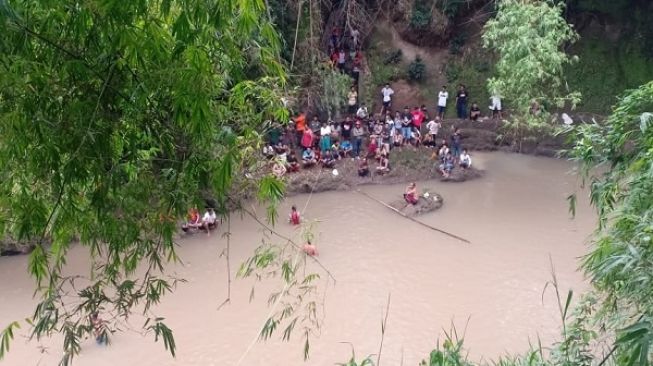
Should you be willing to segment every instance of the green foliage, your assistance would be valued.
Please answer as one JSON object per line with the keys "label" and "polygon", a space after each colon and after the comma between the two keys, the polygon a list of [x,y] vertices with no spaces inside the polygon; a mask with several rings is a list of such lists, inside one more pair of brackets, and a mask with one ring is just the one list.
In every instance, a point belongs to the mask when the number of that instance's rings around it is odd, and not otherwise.
{"label": "green foliage", "polygon": [[428,28],[432,21],[431,6],[430,2],[426,0],[415,0],[413,4],[409,25],[413,28],[417,30],[422,30]]}
{"label": "green foliage", "polygon": [[461,53],[467,39],[466,35],[462,33],[458,33],[450,40],[449,49],[450,54],[455,55],[457,55]]}
{"label": "green foliage", "polygon": [[369,356],[360,361],[356,361],[356,358],[354,350],[352,348],[352,355],[350,359],[346,362],[344,363],[338,363],[335,365],[342,366],[374,366],[374,363],[371,357],[372,356]]}
{"label": "green foliage", "polygon": [[[570,51],[580,57],[580,62],[565,66],[565,76],[571,88],[578,90],[583,94],[583,100],[579,107],[583,111],[607,115],[617,100],[617,96],[627,90],[643,84],[653,79],[653,65],[641,49],[641,42],[637,39],[627,36],[621,38],[617,41],[612,41],[601,35],[590,34],[581,39]],[[598,79],[596,75],[602,75]]]}
{"label": "green foliage", "polygon": [[417,55],[414,61],[409,64],[407,71],[407,75],[409,80],[419,82],[423,81],[426,77],[426,66],[419,55]]}
{"label": "green foliage", "polygon": [[371,80],[370,86],[370,90],[366,90],[366,95],[368,96],[372,95],[376,96],[378,92],[377,88],[389,82],[395,81],[401,78],[403,73],[401,63],[403,55],[401,49],[382,49],[383,44],[380,41],[379,44],[374,44],[367,50],[367,59],[370,71],[369,75]]}
{"label": "green foliage", "polygon": [[383,60],[383,64],[386,65],[397,64],[401,62],[403,55],[403,53],[401,49],[392,49],[386,52]]}
{"label": "green foliage", "polygon": [[347,104],[347,95],[353,82],[349,76],[331,68],[325,68],[320,69],[320,79],[322,83],[322,88],[319,100],[320,107],[327,112],[329,118],[338,117],[341,111]]}
{"label": "green foliage", "polygon": [[[128,318],[134,306],[146,312],[173,288],[177,280],[164,275],[165,263],[178,260],[174,240],[178,220],[191,205],[203,205],[201,191],[211,191],[217,198],[217,208],[223,212],[227,202],[244,190],[257,191],[257,181],[243,178],[239,173],[249,167],[260,142],[262,120],[286,121],[288,117],[280,98],[286,75],[279,61],[280,43],[262,2],[253,0],[211,3],[201,0],[103,2],[0,0],[0,141],[0,221],[9,223],[0,234],[38,243],[29,260],[29,271],[37,281],[39,304],[30,320],[32,335],[38,338],[56,333],[64,334],[64,364],[68,364],[79,351],[80,340],[92,333],[88,314],[109,311],[117,320]],[[88,248],[93,258],[89,283],[75,283],[75,277],[62,273],[67,252],[74,238]],[[166,348],[174,355],[175,347],[171,331],[158,319],[151,329],[157,339],[161,337]],[[63,306],[62,293],[76,293],[82,302],[77,306]],[[277,187],[270,184],[258,196],[265,200],[279,196]]]}
{"label": "green foliage", "polygon": [[467,361],[466,355],[463,348],[463,339],[459,339],[454,328],[449,332],[445,332],[445,338],[441,346],[439,341],[437,346],[430,354],[428,360],[422,360],[418,366],[472,366],[473,364]]}
{"label": "green foliage", "polygon": [[452,19],[456,17],[464,6],[469,3],[465,0],[441,0],[438,2],[440,10],[449,18]]}
{"label": "green foliage", "polygon": [[[454,58],[446,65],[445,74],[448,83],[451,87],[461,84],[465,85],[470,96],[470,102],[477,102],[481,109],[488,105],[489,101],[490,95],[486,86],[488,79],[492,76],[491,63],[494,59],[492,55],[486,50],[482,48],[473,48],[463,55]],[[455,108],[448,108],[447,115],[451,117],[455,117]],[[455,93],[455,89],[450,89],[449,93]]]}
{"label": "green foliage", "polygon": [[[653,180],[651,176],[653,169],[653,132],[650,115],[653,110],[653,82],[649,82],[621,98],[610,117],[602,124],[595,123],[577,126],[574,131],[576,144],[571,154],[581,165],[583,177],[590,180],[590,198],[599,215],[599,226],[592,250],[583,260],[583,267],[592,282],[602,301],[595,320],[604,324],[606,333],[617,339],[614,344],[617,364],[649,364],[652,329],[653,298],[650,284],[653,280],[650,264],[653,259],[651,240],[653,236]],[[597,167],[610,167],[602,172],[593,171]]]}
{"label": "green foliage", "polygon": [[[260,338],[264,340],[271,338],[276,331],[282,329],[282,341],[289,341],[295,329],[300,328],[304,339],[304,358],[308,359],[310,346],[310,339],[314,332],[319,330],[321,322],[318,312],[322,304],[318,303],[317,282],[321,276],[316,273],[306,273],[305,268],[307,256],[301,252],[301,248],[287,237],[286,244],[267,242],[256,249],[254,255],[241,264],[237,274],[238,278],[247,278],[252,277],[259,281],[265,278],[278,277],[283,279],[284,287],[278,291],[272,292],[269,296],[267,302],[271,309],[268,317],[260,330]],[[312,223],[303,224],[303,237],[313,239]],[[252,287],[250,298],[251,301],[254,296],[255,287]]]}
{"label": "green foliage", "polygon": [[10,348],[10,344],[14,337],[14,331],[20,328],[20,324],[14,321],[7,326],[0,334],[0,360],[3,359],[6,354]]}
{"label": "green foliage", "polygon": [[497,93],[511,103],[513,118],[507,125],[508,130],[519,142],[528,132],[547,130],[549,121],[546,108],[536,113],[530,113],[532,103],[537,103],[541,106],[554,105],[561,108],[568,104],[573,109],[580,100],[580,93],[568,91],[563,74],[563,68],[574,60],[562,50],[563,46],[578,39],[578,35],[563,17],[564,4],[547,1],[534,2],[517,0],[504,0],[499,3],[497,16],[486,23],[483,36],[484,46],[496,52],[499,58],[496,64],[496,75],[488,80],[489,93]]}

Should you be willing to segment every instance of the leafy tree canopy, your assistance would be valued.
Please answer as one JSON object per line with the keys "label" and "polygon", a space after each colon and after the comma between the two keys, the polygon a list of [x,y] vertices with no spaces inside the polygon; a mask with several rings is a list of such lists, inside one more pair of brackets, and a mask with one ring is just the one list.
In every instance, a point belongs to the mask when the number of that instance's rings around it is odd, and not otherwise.
{"label": "leafy tree canopy", "polygon": [[[266,14],[264,0],[135,0],[127,1],[105,0],[80,1],[70,0],[0,0],[0,199],[0,233],[37,243],[29,259],[29,270],[38,283],[39,304],[31,319],[33,334],[36,338],[56,332],[64,333],[64,364],[80,351],[79,339],[92,330],[88,315],[98,310],[117,319],[126,317],[135,306],[146,311],[175,285],[162,273],[165,262],[176,259],[174,239],[178,219],[192,205],[201,205],[200,191],[211,190],[216,197],[219,210],[237,190],[260,187],[259,198],[277,198],[284,191],[267,177],[262,184],[238,174],[250,166],[264,120],[288,120],[279,95],[285,83],[285,73],[279,61],[280,42]],[[92,274],[88,279],[62,275],[68,249],[75,239],[88,248],[92,256]],[[175,349],[171,331],[157,318],[152,318],[143,326],[154,333],[174,355]],[[73,308],[63,306],[65,294],[71,289],[82,300]],[[0,357],[7,348],[13,324],[0,343]]]}
{"label": "leafy tree canopy", "polygon": [[496,16],[485,24],[483,38],[484,46],[497,52],[499,57],[496,67],[496,76],[488,80],[488,87],[492,96],[497,93],[509,101],[520,128],[529,123],[535,126],[544,120],[545,110],[539,111],[534,115],[531,111],[533,102],[543,105],[562,107],[569,101],[573,107],[580,101],[579,93],[568,93],[563,75],[563,67],[573,61],[561,48],[567,43],[576,41],[578,37],[572,26],[567,23],[563,16],[563,4],[547,0],[543,1],[519,0],[503,0],[498,3],[498,11]]}

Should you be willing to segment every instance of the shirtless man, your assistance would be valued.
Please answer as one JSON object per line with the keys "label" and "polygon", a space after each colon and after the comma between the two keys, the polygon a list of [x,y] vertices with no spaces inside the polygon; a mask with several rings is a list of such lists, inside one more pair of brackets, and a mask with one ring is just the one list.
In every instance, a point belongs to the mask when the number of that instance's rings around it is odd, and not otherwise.
{"label": "shirtless man", "polygon": [[304,252],[306,254],[313,257],[318,255],[318,252],[316,246],[312,244],[310,240],[308,240],[306,244],[305,243],[302,249]]}
{"label": "shirtless man", "polygon": [[407,203],[414,205],[418,203],[417,192],[416,183],[412,182],[406,189],[405,192],[404,197]]}

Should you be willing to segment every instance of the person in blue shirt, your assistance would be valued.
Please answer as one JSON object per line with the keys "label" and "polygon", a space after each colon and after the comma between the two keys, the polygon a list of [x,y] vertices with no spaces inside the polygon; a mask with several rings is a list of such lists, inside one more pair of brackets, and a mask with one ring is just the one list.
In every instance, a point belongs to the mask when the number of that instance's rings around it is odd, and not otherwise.
{"label": "person in blue shirt", "polygon": [[302,155],[302,158],[304,167],[309,167],[315,165],[317,162],[315,154],[312,149],[310,147],[306,149]]}
{"label": "person in blue shirt", "polygon": [[350,141],[348,140],[344,140],[341,144],[341,146],[340,146],[343,156],[344,157],[350,157],[353,149],[353,147]]}

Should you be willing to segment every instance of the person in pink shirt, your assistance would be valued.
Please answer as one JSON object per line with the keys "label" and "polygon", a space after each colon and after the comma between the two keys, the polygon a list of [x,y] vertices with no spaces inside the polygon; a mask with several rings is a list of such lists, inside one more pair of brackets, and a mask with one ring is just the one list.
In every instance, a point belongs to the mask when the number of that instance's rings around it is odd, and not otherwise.
{"label": "person in pink shirt", "polygon": [[417,106],[416,105],[411,113],[413,118],[412,120],[413,122],[413,126],[418,129],[418,132],[421,128],[421,126],[425,118],[425,115],[421,108]]}

